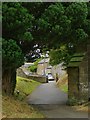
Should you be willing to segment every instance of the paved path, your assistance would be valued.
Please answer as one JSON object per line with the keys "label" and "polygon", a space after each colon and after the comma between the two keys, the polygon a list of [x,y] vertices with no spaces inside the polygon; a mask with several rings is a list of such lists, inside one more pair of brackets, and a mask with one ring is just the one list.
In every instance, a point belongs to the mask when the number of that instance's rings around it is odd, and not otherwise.
{"label": "paved path", "polygon": [[88,118],[88,113],[86,112],[75,111],[74,108],[69,107],[71,106],[62,105],[58,104],[60,105],[54,105],[56,104],[52,105],[34,105],[34,107],[38,108],[40,112],[44,115],[45,115],[46,118]]}
{"label": "paved path", "polygon": [[28,97],[28,103],[33,104],[65,104],[67,100],[67,94],[59,90],[61,89],[57,88],[55,81],[52,82],[48,83],[46,83],[41,85],[29,96]]}
{"label": "paved path", "polygon": [[51,82],[49,83],[43,84],[38,87],[32,94],[27,97],[27,100],[28,104],[32,104],[32,105],[40,110],[40,112],[42,112],[46,117],[47,118],[88,118],[88,113],[75,111],[75,110],[68,106],[66,106],[67,96],[68,95],[58,89],[56,86],[55,82]]}

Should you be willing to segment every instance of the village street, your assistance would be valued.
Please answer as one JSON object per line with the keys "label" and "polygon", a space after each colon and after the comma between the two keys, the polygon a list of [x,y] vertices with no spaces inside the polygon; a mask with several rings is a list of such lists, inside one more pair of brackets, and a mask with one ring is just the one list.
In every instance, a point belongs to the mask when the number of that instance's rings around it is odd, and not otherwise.
{"label": "village street", "polygon": [[86,112],[80,112],[76,111],[72,108],[66,105],[66,102],[68,98],[67,94],[63,92],[58,88],[56,86],[55,81],[47,83],[46,83],[39,86],[32,94],[27,97],[27,100],[28,104],[32,104],[33,106],[38,108],[47,118],[88,118],[88,113]]}

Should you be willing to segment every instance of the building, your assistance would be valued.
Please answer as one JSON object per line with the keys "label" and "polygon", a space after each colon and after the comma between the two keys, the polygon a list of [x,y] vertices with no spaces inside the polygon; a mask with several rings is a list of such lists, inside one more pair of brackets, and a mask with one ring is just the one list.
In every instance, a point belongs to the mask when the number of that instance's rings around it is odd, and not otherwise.
{"label": "building", "polygon": [[51,73],[52,66],[49,65],[49,60],[51,59],[48,58],[46,58],[44,59],[39,62],[38,61],[37,74],[40,75],[45,75],[49,73]]}

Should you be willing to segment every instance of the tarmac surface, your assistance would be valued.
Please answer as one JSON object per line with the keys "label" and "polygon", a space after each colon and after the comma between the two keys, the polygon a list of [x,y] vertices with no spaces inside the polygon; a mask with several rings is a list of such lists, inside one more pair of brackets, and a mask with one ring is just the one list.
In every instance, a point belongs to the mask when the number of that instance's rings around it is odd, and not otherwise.
{"label": "tarmac surface", "polygon": [[61,91],[60,90],[56,85],[55,81],[54,81],[40,85],[29,97],[28,95],[28,102],[31,104],[65,104],[68,98],[67,94]]}
{"label": "tarmac surface", "polygon": [[52,82],[51,82],[43,84],[36,88],[36,89],[32,94],[27,97],[27,101],[29,105],[30,104],[31,106],[31,103],[34,107],[38,108],[41,113],[45,115],[46,118],[88,118],[88,113],[86,112],[75,111],[74,109],[69,106],[66,105],[67,100],[68,98],[67,94],[63,92],[58,88],[57,89],[56,82],[54,81]]}

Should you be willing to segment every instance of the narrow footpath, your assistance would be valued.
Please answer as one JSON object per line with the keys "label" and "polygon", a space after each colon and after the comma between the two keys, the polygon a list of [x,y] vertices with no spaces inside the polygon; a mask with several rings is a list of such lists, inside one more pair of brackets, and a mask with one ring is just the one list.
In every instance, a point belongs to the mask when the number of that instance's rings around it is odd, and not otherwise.
{"label": "narrow footpath", "polygon": [[88,118],[88,113],[86,112],[80,112],[76,111],[72,108],[71,107],[66,105],[66,102],[68,98],[68,95],[60,90],[56,85],[55,81],[52,82],[43,84],[38,87],[37,88],[32,94],[27,97],[27,100],[28,104],[32,104],[33,106],[38,108],[40,111],[41,112],[48,118]]}
{"label": "narrow footpath", "polygon": [[67,100],[67,94],[61,91],[60,91],[58,87],[56,87],[55,81],[47,83],[41,85],[29,96],[28,97],[28,102],[31,104],[65,104]]}

